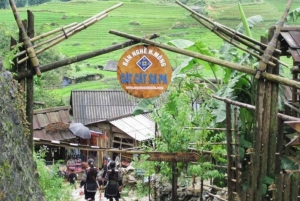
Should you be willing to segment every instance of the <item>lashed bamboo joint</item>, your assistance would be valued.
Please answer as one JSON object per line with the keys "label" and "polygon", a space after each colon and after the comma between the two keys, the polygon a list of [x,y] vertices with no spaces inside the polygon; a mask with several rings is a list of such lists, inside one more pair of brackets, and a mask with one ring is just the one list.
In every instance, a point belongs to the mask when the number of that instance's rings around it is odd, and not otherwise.
{"label": "lashed bamboo joint", "polygon": [[36,53],[30,40],[27,34],[22,22],[18,13],[17,8],[15,4],[14,0],[10,0],[10,5],[14,14],[15,19],[17,23],[21,33],[23,42],[27,53],[29,55],[28,58],[30,58],[31,63],[36,72],[37,76],[41,76],[41,72],[39,68],[39,62],[36,56]]}
{"label": "lashed bamboo joint", "polygon": [[[47,37],[60,31],[63,32],[47,40],[41,42],[32,47],[36,48],[42,46],[46,44],[46,46],[45,47],[40,49],[35,52],[36,55],[40,54],[45,51],[57,44],[69,38],[75,34],[85,29],[99,21],[108,16],[108,12],[113,10],[123,5],[123,3],[121,2],[91,17],[80,23],[73,23],[64,27],[57,29],[54,30],[36,37],[28,41],[33,41],[41,39]],[[17,61],[19,65],[20,64],[24,62],[29,59],[31,59],[29,55]],[[15,58],[25,54],[25,53],[29,53],[27,51],[23,51],[18,53],[14,56]]]}

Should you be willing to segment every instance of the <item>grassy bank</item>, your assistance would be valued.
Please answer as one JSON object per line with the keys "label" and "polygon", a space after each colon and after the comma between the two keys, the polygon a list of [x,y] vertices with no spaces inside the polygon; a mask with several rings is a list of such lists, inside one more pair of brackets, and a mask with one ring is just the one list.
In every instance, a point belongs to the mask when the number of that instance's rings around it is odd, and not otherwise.
{"label": "grassy bank", "polygon": [[[64,41],[56,46],[60,52],[69,57],[104,48],[116,43],[124,42],[126,39],[107,33],[112,29],[142,37],[146,34],[153,33],[157,33],[161,35],[156,41],[164,43],[174,39],[186,39],[194,41],[199,39],[213,49],[218,48],[224,42],[211,32],[202,26],[191,17],[189,12],[174,3],[161,3],[155,0],[146,0],[137,2],[130,0],[124,0],[122,6],[110,12],[107,17],[93,25]],[[22,19],[26,19],[27,10],[31,10],[35,16],[35,22],[36,32],[43,33],[74,22],[81,22],[102,11],[121,2],[112,0],[107,1],[85,0],[75,0],[68,2],[61,2],[55,1],[36,6],[24,8],[19,8],[19,12]],[[286,0],[266,0],[260,4],[242,4],[245,13],[247,17],[257,15],[261,15],[264,21],[252,29],[253,36],[256,40],[260,40],[260,36],[266,34],[269,28],[277,22],[281,17],[286,5]],[[241,22],[236,1],[233,3],[226,1],[212,1],[207,8],[209,14],[209,18],[233,29]],[[86,60],[79,65],[90,66],[82,69],[76,74],[87,73],[86,71],[94,71],[93,67],[100,65],[104,66],[108,60],[118,60],[126,49],[123,49]],[[66,100],[72,89],[102,89],[110,86],[112,83],[104,81],[92,81],[78,84],[55,90],[54,93]],[[17,26],[10,9],[0,10],[0,23],[5,23],[10,26]],[[184,56],[173,53],[164,50],[168,56],[173,66],[178,66],[181,62]],[[291,10],[300,7],[300,0],[295,0]],[[104,77],[115,77],[116,73],[108,73]],[[186,25],[181,27],[174,27],[175,23]],[[113,85],[117,84],[115,79]]]}
{"label": "grassy bank", "polygon": [[[161,37],[156,40],[160,42],[165,42],[174,39],[182,38],[194,41],[200,39],[206,42],[213,48],[219,47],[222,41],[209,31],[204,28],[190,16],[188,12],[175,3],[159,4],[156,0],[144,2],[133,2],[130,0],[125,0],[123,5],[115,10],[111,11],[107,17],[86,29],[57,45],[60,51],[67,56],[72,56],[107,47],[115,43],[123,42],[126,39],[107,33],[111,29],[143,37],[145,34],[154,33],[159,33]],[[90,17],[110,7],[119,3],[121,1],[101,1],[88,0],[84,1],[56,2],[51,2],[40,5],[27,8],[18,8],[22,19],[25,19],[28,8],[34,13],[36,30],[43,33],[74,22],[81,22]],[[258,39],[260,35],[267,31],[268,28],[279,20],[286,5],[285,1],[281,0],[270,0],[260,4],[244,4],[243,8],[247,17],[255,15],[262,15],[264,22],[253,29],[254,36]],[[216,4],[211,3],[208,8],[209,14],[212,19],[216,21],[232,28],[236,27],[240,22],[239,12],[236,3],[221,2]],[[109,60],[118,60],[124,51],[124,49],[86,60],[90,65],[104,65]],[[16,25],[11,10],[0,10],[0,22],[4,22],[7,24]],[[166,52],[175,66],[179,58],[177,54]],[[175,23],[184,23],[186,27],[173,29]],[[295,8],[300,4],[297,0],[292,7]]]}

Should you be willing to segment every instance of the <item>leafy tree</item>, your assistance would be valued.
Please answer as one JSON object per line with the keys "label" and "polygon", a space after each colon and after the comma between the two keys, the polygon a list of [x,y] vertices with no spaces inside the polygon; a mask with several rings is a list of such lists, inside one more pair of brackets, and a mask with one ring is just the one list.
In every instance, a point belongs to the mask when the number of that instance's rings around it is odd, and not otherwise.
{"label": "leafy tree", "polygon": [[15,0],[15,3],[17,7],[25,7],[27,3],[27,0]]}
{"label": "leafy tree", "polygon": [[28,4],[29,6],[33,5],[37,5],[39,1],[37,0],[28,0]]}
{"label": "leafy tree", "polygon": [[[65,105],[62,99],[58,98],[51,90],[54,88],[62,87],[63,83],[62,84],[63,76],[66,75],[67,71],[70,70],[70,66],[64,66],[66,67],[56,69],[46,72],[42,73],[42,77],[34,77],[34,100],[36,101],[45,103],[46,104],[42,107],[49,107],[61,106]],[[45,64],[50,63],[63,59],[63,55],[60,54],[57,50],[52,48],[48,50],[42,54],[38,56],[40,64]],[[43,106],[39,105],[35,105],[35,110],[41,107]]]}
{"label": "leafy tree", "polygon": [[0,3],[0,9],[4,9],[8,7],[9,5],[8,1],[4,0],[1,0]]}
{"label": "leafy tree", "polygon": [[[215,138],[209,130],[196,130],[192,127],[199,126],[205,128],[211,124],[212,117],[211,114],[211,109],[207,105],[211,101],[210,96],[210,90],[208,85],[204,83],[200,83],[198,78],[189,77],[183,78],[178,77],[174,79],[173,83],[168,92],[168,97],[166,103],[159,108],[151,108],[154,120],[158,124],[158,128],[161,136],[155,140],[155,150],[168,153],[179,152],[187,152],[191,147],[191,142],[196,142],[196,149],[201,152],[206,149],[213,150],[213,156],[215,160],[224,162],[225,147],[219,146],[211,147],[211,142],[221,139],[215,136],[224,136],[221,134],[214,134]],[[204,171],[206,176],[207,177],[220,177],[219,171],[213,171],[211,165],[210,167],[205,164],[211,163],[212,157],[206,157],[201,159],[204,165],[200,163],[187,172],[187,163],[177,163],[177,168],[179,172],[204,177]],[[154,162],[151,167],[159,166],[162,174],[170,178],[171,176],[171,168],[169,162]],[[145,150],[150,150],[153,148],[145,146]],[[144,168],[149,168],[149,163],[148,166]]]}

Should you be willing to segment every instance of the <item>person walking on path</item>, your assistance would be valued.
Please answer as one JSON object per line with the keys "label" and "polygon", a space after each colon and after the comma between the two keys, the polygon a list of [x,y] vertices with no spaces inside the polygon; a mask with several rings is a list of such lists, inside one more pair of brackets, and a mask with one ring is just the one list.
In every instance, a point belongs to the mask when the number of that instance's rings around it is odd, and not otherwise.
{"label": "person walking on path", "polygon": [[73,185],[76,190],[76,188],[75,180],[77,180],[77,174],[73,172],[75,171],[73,170],[71,170],[71,172],[68,176],[68,180],[70,183],[70,185]]}
{"label": "person walking on path", "polygon": [[101,175],[97,168],[94,164],[94,160],[93,159],[89,159],[88,162],[88,166],[89,166],[84,172],[81,180],[80,187],[84,186],[85,201],[86,200],[91,201],[95,201],[95,195],[98,189],[100,190],[99,182],[101,181]]}
{"label": "person walking on path", "polygon": [[109,165],[110,169],[107,172],[104,179],[104,184],[106,184],[105,193],[105,197],[110,200],[108,201],[113,201],[113,197],[116,201],[119,201],[120,195],[121,190],[122,192],[122,177],[121,173],[117,170],[116,169],[116,163],[113,161],[111,161]]}

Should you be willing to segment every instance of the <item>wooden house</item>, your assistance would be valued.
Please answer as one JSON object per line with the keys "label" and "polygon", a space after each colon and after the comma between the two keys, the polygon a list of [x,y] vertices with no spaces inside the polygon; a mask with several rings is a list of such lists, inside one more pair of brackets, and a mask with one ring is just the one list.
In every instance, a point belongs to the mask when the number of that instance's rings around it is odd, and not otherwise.
{"label": "wooden house", "polygon": [[55,143],[61,141],[73,143],[77,142],[76,136],[72,134],[70,130],[68,129],[71,122],[71,117],[69,113],[70,106],[61,106],[63,107],[58,107],[36,110],[34,110],[33,115],[33,134],[35,145],[35,149],[38,150],[42,145],[47,146],[48,152],[46,158],[47,163],[53,163],[53,161],[62,160],[66,160],[67,156],[65,147],[55,145]]}
{"label": "wooden house", "polygon": [[[81,122],[92,130],[92,132],[99,133],[99,138],[93,142],[93,146],[98,146],[106,149],[115,148],[134,148],[142,141],[148,140],[154,138],[155,128],[155,123],[146,115],[142,115],[132,116],[131,114],[140,100],[129,95],[122,90],[73,90],[71,96],[71,107],[72,105],[71,113],[75,122]],[[117,154],[109,153],[105,153],[103,151],[98,154],[98,161],[101,163],[103,156],[107,155],[114,160]],[[133,157],[131,156],[127,156],[128,159]],[[123,155],[124,160],[126,156]]]}

